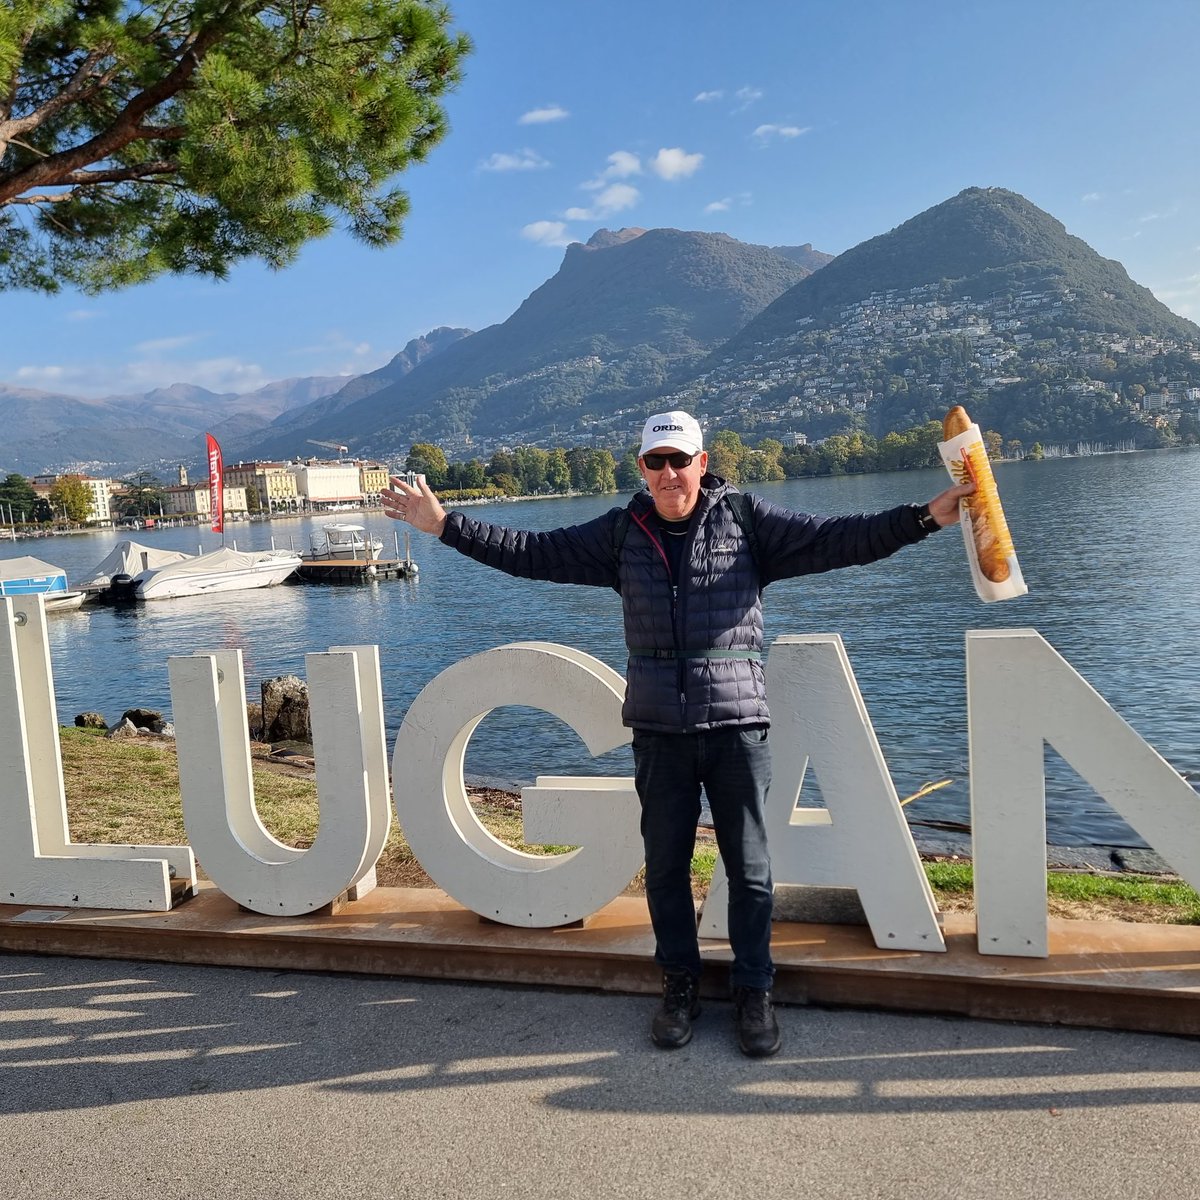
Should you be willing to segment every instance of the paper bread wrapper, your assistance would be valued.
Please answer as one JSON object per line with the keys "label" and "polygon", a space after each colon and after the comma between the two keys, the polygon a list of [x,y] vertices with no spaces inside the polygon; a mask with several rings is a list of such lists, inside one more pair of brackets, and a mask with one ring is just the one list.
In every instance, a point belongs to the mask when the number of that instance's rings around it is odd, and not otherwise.
{"label": "paper bread wrapper", "polygon": [[993,526],[1001,543],[1010,571],[1009,578],[999,583],[986,578],[980,567],[977,549],[971,526],[971,509],[966,499],[960,501],[961,525],[967,557],[976,593],[983,602],[993,602],[1024,595],[1029,591],[1022,575],[1000,503],[993,473],[978,425],[972,423],[966,431],[938,444],[942,460],[955,484],[975,477],[978,495],[991,498]]}

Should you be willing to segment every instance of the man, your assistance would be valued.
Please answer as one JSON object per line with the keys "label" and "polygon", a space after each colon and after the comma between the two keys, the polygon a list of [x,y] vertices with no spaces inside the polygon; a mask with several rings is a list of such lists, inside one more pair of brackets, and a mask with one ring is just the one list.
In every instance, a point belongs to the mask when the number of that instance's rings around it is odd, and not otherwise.
{"label": "man", "polygon": [[638,462],[646,486],[629,503],[581,525],[544,532],[514,530],[444,510],[421,476],[414,488],[395,478],[382,496],[385,515],[408,522],[476,560],[516,576],[614,588],[621,595],[629,659],[623,721],[631,729],[646,862],[646,890],[664,993],[650,1032],[655,1045],[672,1050],[688,1043],[699,1008],[700,957],[690,871],[703,787],[729,884],[729,928],[737,1037],[742,1053],[757,1057],[777,1053],[782,1041],[770,998],[774,970],[770,953],[772,883],[763,816],[770,775],[762,649],[762,589],[774,580],[876,561],[959,519],[959,499],[974,490],[971,484],[949,488],[924,506],[905,505],[879,514],[818,518],[744,495],[708,470],[701,429],[691,414],[675,411],[652,415],[644,425]]}

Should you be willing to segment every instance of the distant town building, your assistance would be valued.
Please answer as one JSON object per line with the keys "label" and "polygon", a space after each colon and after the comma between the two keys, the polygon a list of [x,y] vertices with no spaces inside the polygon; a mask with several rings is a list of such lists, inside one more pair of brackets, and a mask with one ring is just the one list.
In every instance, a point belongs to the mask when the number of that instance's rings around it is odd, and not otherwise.
{"label": "distant town building", "polygon": [[359,469],[357,463],[325,463],[310,461],[288,464],[288,469],[295,479],[297,491],[307,508],[318,510],[323,510],[346,505],[359,506],[363,501]]}
{"label": "distant town building", "polygon": [[280,462],[256,461],[224,466],[224,479],[227,486],[237,486],[257,495],[259,508],[263,511],[296,511],[301,505],[301,497],[298,491],[296,477],[289,469],[288,465]]}
{"label": "distant town building", "polygon": [[[163,512],[175,515],[194,515],[204,520],[211,517],[211,495],[208,481],[201,481],[194,484],[175,485],[163,489],[165,499]],[[247,512],[246,488],[225,486],[223,490],[224,513],[228,516],[241,516]]]}
{"label": "distant town building", "polygon": [[388,485],[389,471],[386,465],[373,462],[359,462],[359,488],[366,504],[379,504],[382,492]]}
{"label": "distant town building", "polygon": [[86,523],[107,524],[112,520],[111,508],[114,489],[114,481],[107,478],[94,478],[80,474],[42,474],[33,477],[31,483],[36,496],[49,502],[50,491],[62,479],[70,477],[77,478],[90,492],[90,502],[88,514],[84,519]]}

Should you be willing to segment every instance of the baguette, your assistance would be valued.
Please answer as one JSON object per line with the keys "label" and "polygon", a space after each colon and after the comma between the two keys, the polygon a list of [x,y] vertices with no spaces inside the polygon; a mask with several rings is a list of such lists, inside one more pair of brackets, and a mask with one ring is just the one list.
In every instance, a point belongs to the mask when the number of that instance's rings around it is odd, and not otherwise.
{"label": "baguette", "polygon": [[[1001,506],[993,474],[981,442],[962,447],[962,483],[971,478],[976,484],[976,492],[962,500],[968,519],[980,569],[988,580],[997,583],[1007,581],[1011,573],[1008,559],[1015,553]],[[972,425],[964,407],[954,406],[943,419],[943,439],[947,440],[966,432]]]}

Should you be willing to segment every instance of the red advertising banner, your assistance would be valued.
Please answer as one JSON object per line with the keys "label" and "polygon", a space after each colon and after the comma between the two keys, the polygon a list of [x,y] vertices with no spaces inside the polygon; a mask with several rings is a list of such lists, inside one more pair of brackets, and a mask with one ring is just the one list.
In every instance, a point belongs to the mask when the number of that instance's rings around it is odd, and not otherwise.
{"label": "red advertising banner", "polygon": [[221,448],[211,434],[206,434],[210,492],[210,505],[212,517],[211,531],[215,533],[223,533],[224,512],[223,497],[223,464]]}

